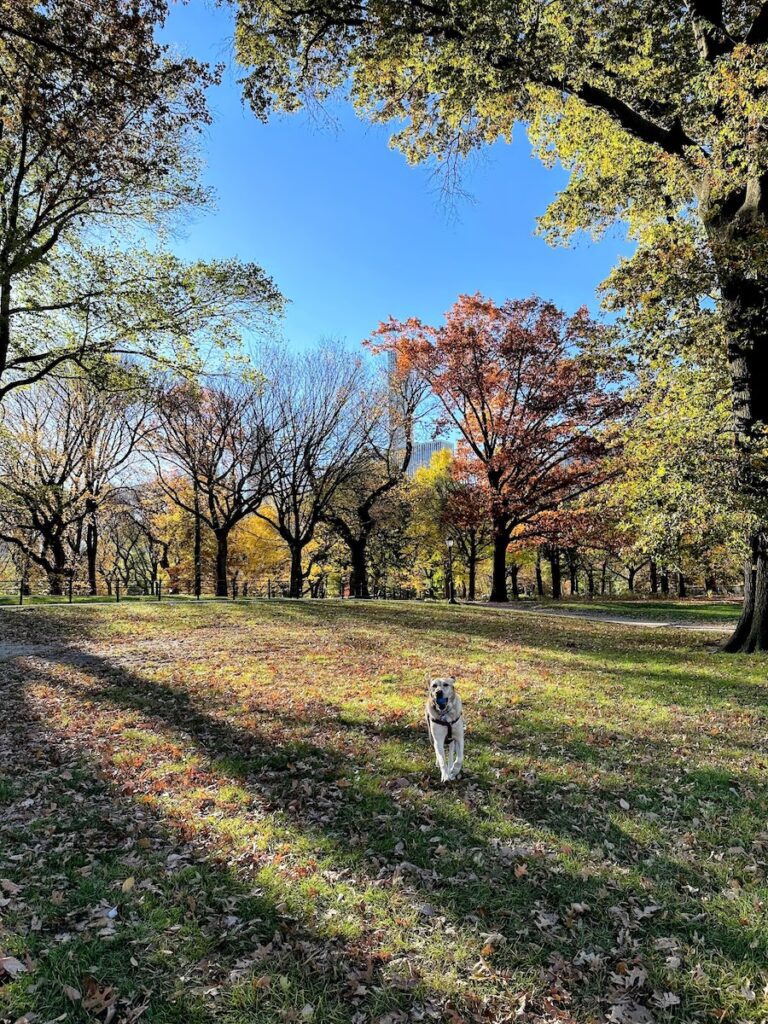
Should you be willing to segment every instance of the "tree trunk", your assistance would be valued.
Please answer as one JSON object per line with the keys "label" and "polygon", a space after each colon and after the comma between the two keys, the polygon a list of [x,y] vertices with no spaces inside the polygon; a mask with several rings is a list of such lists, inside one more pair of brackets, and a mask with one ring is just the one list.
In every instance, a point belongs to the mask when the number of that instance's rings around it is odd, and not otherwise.
{"label": "tree trunk", "polygon": [[678,572],[677,576],[678,592],[678,598],[686,598],[686,585],[684,576],[682,572]]}
{"label": "tree trunk", "polygon": [[649,574],[650,590],[651,594],[656,595],[658,592],[658,583],[657,564],[655,560],[651,558],[649,565]]}
{"label": "tree trunk", "polygon": [[587,570],[588,595],[591,598],[595,596],[595,588],[594,571],[591,565]]}
{"label": "tree trunk", "polygon": [[[765,429],[768,418],[768,280],[760,264],[768,223],[768,173],[747,180],[742,190],[712,205],[702,204],[702,212],[718,274],[721,296],[720,306],[727,331],[727,356],[731,381],[733,422],[738,458],[738,483],[745,504],[764,508],[768,492],[768,479],[764,466]],[[751,538],[752,559],[745,569],[745,598],[741,618],[724,651],[749,653],[768,650],[768,525],[763,520]]]}
{"label": "tree trunk", "polygon": [[370,599],[366,556],[367,542],[367,536],[362,535],[353,540],[348,540],[348,546],[350,554],[350,596],[361,599]]}
{"label": "tree trunk", "polygon": [[551,547],[549,553],[549,558],[551,575],[552,593],[552,599],[559,600],[562,596],[562,582],[561,573],[560,550],[558,547]]}
{"label": "tree trunk", "polygon": [[751,539],[752,557],[745,562],[744,573],[744,601],[741,615],[734,632],[727,642],[723,645],[722,650],[729,653],[749,653],[768,650],[768,630],[765,625],[768,621],[768,533],[755,534]]}
{"label": "tree trunk", "polygon": [[520,567],[518,564],[513,564],[510,568],[510,572],[512,591],[513,598],[518,601],[520,597],[519,583],[518,583]]}
{"label": "tree trunk", "polygon": [[637,570],[635,567],[628,567],[628,589],[630,593],[633,593],[635,588],[635,578]]}
{"label": "tree trunk", "polygon": [[90,596],[96,596],[97,592],[97,561],[98,539],[98,529],[95,517],[94,515],[87,524],[86,529],[86,549],[88,584],[88,591]]}
{"label": "tree trunk", "polygon": [[601,572],[601,586],[600,590],[601,596],[604,596],[606,592],[607,580],[607,562],[603,562]]}
{"label": "tree trunk", "polygon": [[539,598],[544,597],[544,588],[541,564],[541,553],[540,549],[537,549],[535,570],[537,594]]}
{"label": "tree trunk", "polygon": [[662,595],[669,595],[669,574],[666,568],[662,570],[660,583]]}
{"label": "tree trunk", "polygon": [[49,544],[52,559],[51,568],[46,570],[48,578],[48,588],[50,596],[61,596],[64,592],[64,580],[67,568],[66,559],[66,554],[64,545],[60,538],[56,537]]}
{"label": "tree trunk", "polygon": [[298,599],[302,596],[303,590],[302,547],[294,544],[291,548],[291,557],[290,578],[289,597]]}
{"label": "tree trunk", "polygon": [[471,547],[468,562],[468,601],[474,601],[476,597],[477,554],[476,544],[473,543]]}
{"label": "tree trunk", "polygon": [[509,534],[506,529],[496,524],[494,528],[493,539],[493,552],[492,583],[490,601],[503,603],[508,601],[508,597],[506,581],[506,555],[509,542]]}
{"label": "tree trunk", "polygon": [[220,530],[215,533],[217,549],[216,552],[216,597],[228,597],[227,569],[228,557],[228,530]]}
{"label": "tree trunk", "polygon": [[199,490],[195,483],[194,509],[195,507],[194,522],[193,557],[194,563],[194,595],[198,600],[202,592],[202,553],[201,518],[199,510]]}

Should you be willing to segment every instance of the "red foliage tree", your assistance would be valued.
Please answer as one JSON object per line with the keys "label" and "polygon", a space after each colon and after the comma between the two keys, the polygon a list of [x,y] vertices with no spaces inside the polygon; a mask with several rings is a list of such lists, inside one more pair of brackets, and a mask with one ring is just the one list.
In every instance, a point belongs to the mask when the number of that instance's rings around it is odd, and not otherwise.
{"label": "red foliage tree", "polygon": [[383,322],[374,334],[374,348],[396,352],[399,373],[418,373],[429,384],[441,407],[438,428],[458,429],[488,485],[493,539],[492,601],[507,601],[506,554],[513,530],[599,484],[604,477],[602,458],[606,449],[606,427],[621,406],[617,393],[610,388],[611,375],[583,352],[584,344],[600,330],[583,308],[570,318],[550,303],[534,298],[506,301],[500,305],[478,294],[460,296],[440,327],[427,326],[417,319]]}

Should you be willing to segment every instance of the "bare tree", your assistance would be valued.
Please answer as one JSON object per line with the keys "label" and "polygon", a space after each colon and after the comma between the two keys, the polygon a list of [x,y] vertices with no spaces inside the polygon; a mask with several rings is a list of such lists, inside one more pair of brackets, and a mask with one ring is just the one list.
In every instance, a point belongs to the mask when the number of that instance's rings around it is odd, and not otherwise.
{"label": "bare tree", "polygon": [[428,389],[416,375],[388,374],[386,381],[378,386],[369,386],[363,398],[363,419],[364,441],[355,460],[354,471],[342,487],[338,488],[322,516],[348,548],[350,561],[350,592],[355,598],[370,598],[367,558],[368,544],[378,522],[378,514],[386,495],[402,482],[409,466],[413,447],[413,430],[419,407]]}
{"label": "bare tree", "polygon": [[212,530],[216,539],[216,596],[227,596],[228,545],[230,532],[240,521],[257,510],[266,496],[270,484],[271,434],[257,387],[241,380],[226,378],[214,386],[199,386],[188,383],[176,384],[159,393],[157,400],[157,428],[153,448],[153,456],[162,488],[170,500],[195,518],[195,591],[198,596],[201,589],[201,522]]}
{"label": "bare tree", "polygon": [[97,514],[113,498],[121,471],[125,470],[144,428],[146,408],[131,392],[114,393],[81,379],[64,383],[52,380],[15,394],[6,405],[3,425],[6,437],[0,453],[0,538],[22,551],[48,575],[50,594],[60,594],[85,546],[89,571],[89,583],[95,593],[98,538]]}
{"label": "bare tree", "polygon": [[293,356],[274,350],[268,354],[264,368],[267,381],[262,400],[274,411],[277,429],[273,432],[269,500],[256,514],[274,528],[287,544],[291,553],[290,597],[302,597],[305,577],[304,554],[340,489],[352,479],[358,470],[358,461],[366,442],[366,406],[363,399],[365,378],[361,361],[351,356],[338,344],[327,343],[309,353]]}

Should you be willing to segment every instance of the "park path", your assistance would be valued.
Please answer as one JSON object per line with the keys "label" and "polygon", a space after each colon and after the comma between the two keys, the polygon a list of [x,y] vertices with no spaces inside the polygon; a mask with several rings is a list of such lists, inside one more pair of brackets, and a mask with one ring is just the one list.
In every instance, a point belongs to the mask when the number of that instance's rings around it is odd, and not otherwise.
{"label": "park path", "polygon": [[[508,608],[512,612],[556,618],[571,618],[625,626],[656,629],[679,629],[703,632],[730,633],[733,629],[736,621],[722,624],[673,620],[656,620],[632,618],[605,613],[584,611],[572,611],[547,607],[531,606],[521,604]],[[498,605],[483,602],[484,606],[500,609]]]}

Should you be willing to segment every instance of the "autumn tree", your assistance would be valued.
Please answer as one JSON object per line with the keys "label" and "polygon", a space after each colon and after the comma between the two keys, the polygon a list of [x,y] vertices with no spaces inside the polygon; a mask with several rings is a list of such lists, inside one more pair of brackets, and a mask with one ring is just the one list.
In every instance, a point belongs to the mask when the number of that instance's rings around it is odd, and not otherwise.
{"label": "autumn tree", "polygon": [[415,372],[428,382],[443,411],[438,425],[458,430],[488,489],[493,536],[493,574],[491,601],[507,601],[506,554],[514,529],[600,483],[602,470],[600,461],[605,452],[605,428],[620,406],[619,398],[604,389],[606,382],[596,366],[580,349],[597,330],[583,310],[569,318],[551,304],[535,299],[508,301],[500,305],[477,295],[460,297],[441,327],[430,327],[415,319],[382,323],[375,335],[380,347],[396,352],[401,372]]}
{"label": "autumn tree", "polygon": [[[290,110],[348,87],[359,112],[376,121],[398,124],[396,142],[413,162],[435,157],[444,164],[500,138],[510,139],[515,122],[528,124],[536,149],[547,163],[558,161],[572,173],[542,223],[554,241],[566,241],[579,229],[598,234],[618,220],[626,223],[638,244],[635,256],[619,267],[611,282],[616,304],[633,303],[655,327],[684,323],[689,336],[704,330],[707,339],[728,356],[733,424],[738,446],[740,493],[754,519],[751,557],[746,561],[744,614],[729,649],[768,649],[768,473],[763,455],[768,414],[768,244],[768,148],[765,143],[768,114],[768,4],[759,0],[618,3],[592,4],[577,0],[509,5],[348,0],[241,0],[236,37],[239,60],[251,70],[245,81],[245,95],[260,118],[275,108]],[[714,298],[714,316],[700,299]]]}
{"label": "autumn tree", "polygon": [[378,523],[380,512],[386,508],[385,497],[403,481],[411,460],[414,425],[425,388],[416,376],[392,373],[383,384],[374,380],[360,383],[363,417],[361,427],[364,433],[364,442],[355,460],[354,471],[342,487],[338,488],[323,514],[323,519],[339,536],[348,549],[350,562],[350,595],[364,600],[370,597],[367,557],[369,541]]}
{"label": "autumn tree", "polygon": [[291,356],[283,351],[272,350],[266,357],[262,368],[266,378],[264,398],[276,419],[277,429],[271,433],[269,499],[256,513],[275,530],[288,546],[291,555],[290,597],[301,598],[308,569],[303,556],[339,492],[354,479],[367,441],[366,412],[363,396],[364,375],[360,361],[335,344],[325,344],[306,354]]}
{"label": "autumn tree", "polygon": [[157,395],[157,429],[153,449],[156,468],[163,490],[174,503],[193,516],[196,526],[195,549],[195,590],[200,593],[200,524],[204,523],[214,534],[216,541],[216,596],[227,597],[229,538],[234,527],[247,516],[256,512],[269,491],[272,471],[272,425],[264,416],[257,385],[231,378],[223,382],[202,386],[191,383],[175,384]]}

